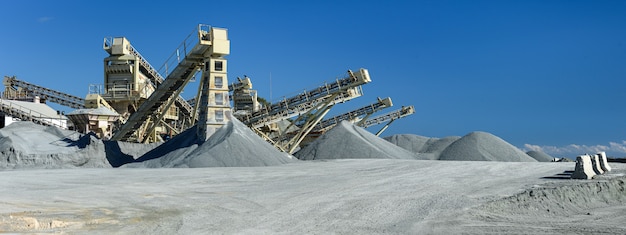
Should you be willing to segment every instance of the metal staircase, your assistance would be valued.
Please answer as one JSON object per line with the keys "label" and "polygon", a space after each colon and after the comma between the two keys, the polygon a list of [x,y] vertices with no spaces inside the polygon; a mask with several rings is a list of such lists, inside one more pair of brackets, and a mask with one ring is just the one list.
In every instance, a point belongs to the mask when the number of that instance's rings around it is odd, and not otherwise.
{"label": "metal staircase", "polygon": [[165,105],[164,111],[168,108],[168,102],[174,95],[178,97],[184,86],[195,74],[198,69],[203,65],[204,55],[212,45],[209,36],[210,27],[207,25],[200,25],[197,30],[194,30],[175,51],[176,57],[175,67],[169,72],[170,64],[169,59],[164,66],[167,70],[167,76],[152,94],[138,108],[128,119],[126,123],[113,135],[112,140],[119,140],[126,141],[130,140],[134,133],[147,121],[151,119],[159,121],[155,114],[158,109]]}
{"label": "metal staircase", "polygon": [[14,76],[10,77],[8,76],[4,76],[3,83],[5,86],[5,91],[2,98],[11,99],[19,98],[20,89],[24,90],[25,95],[32,97],[33,96],[38,96],[42,99],[65,106],[77,109],[85,108],[85,100],[82,98],[64,93],[19,80]]}
{"label": "metal staircase", "polygon": [[[153,86],[157,87],[161,85],[165,80],[159,72],[163,72],[168,76],[169,68],[170,64],[166,62],[160,70],[158,71],[140,54],[138,50],[131,45],[130,44],[128,49],[130,53],[138,58],[139,66],[140,71],[149,79]],[[175,105],[184,117],[193,117],[193,106],[188,103],[182,96],[178,95],[175,100]],[[112,54],[113,38],[105,38],[103,47],[111,56]],[[176,62],[180,62],[180,48],[176,48],[178,49],[167,59],[173,61],[175,54]],[[182,44],[183,50],[188,46],[184,44]],[[194,33],[196,32],[194,29]]]}

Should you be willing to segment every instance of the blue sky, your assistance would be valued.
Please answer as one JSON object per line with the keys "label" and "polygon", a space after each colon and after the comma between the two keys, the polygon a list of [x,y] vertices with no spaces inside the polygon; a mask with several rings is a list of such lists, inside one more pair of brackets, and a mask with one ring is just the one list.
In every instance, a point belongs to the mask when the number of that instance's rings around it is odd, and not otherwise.
{"label": "blue sky", "polygon": [[[157,69],[199,22],[228,29],[231,42],[229,61],[229,79],[248,74],[261,96],[269,98],[271,77],[271,98],[276,99],[313,87],[342,75],[349,69],[368,68],[373,82],[364,86],[365,96],[335,107],[330,115],[346,111],[371,103],[378,97],[392,97],[395,106],[387,111],[406,105],[415,105],[417,113],[394,123],[383,135],[406,133],[432,137],[461,136],[473,131],[489,132],[524,150],[538,149],[553,155],[573,157],[602,150],[616,156],[626,156],[626,111],[624,104],[626,95],[626,1],[296,1],[182,1],[154,2],[128,1],[121,3],[109,1],[3,1],[0,25],[0,74],[16,75],[19,79],[79,96],[87,95],[89,84],[101,84],[103,79],[103,60],[108,54],[102,50],[103,37],[124,35]],[[189,98],[194,95],[190,86],[182,96]]]}

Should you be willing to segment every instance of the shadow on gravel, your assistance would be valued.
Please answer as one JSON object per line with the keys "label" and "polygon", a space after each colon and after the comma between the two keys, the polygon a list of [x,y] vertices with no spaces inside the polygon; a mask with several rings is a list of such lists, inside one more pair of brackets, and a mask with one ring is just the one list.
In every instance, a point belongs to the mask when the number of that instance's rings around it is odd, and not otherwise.
{"label": "shadow on gravel", "polygon": [[562,173],[556,174],[552,176],[541,177],[543,178],[541,179],[571,179],[571,175],[572,175],[574,171],[565,171]]}
{"label": "shadow on gravel", "polygon": [[117,141],[103,141],[105,147],[105,151],[106,157],[110,164],[114,167],[118,167],[120,166],[134,161],[134,160],[133,156],[123,153]]}

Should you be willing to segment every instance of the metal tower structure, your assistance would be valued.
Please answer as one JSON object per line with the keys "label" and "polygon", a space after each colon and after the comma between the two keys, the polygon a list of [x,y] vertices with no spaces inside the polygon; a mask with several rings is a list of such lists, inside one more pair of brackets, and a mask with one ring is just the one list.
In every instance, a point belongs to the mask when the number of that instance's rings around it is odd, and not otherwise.
{"label": "metal tower structure", "polygon": [[[203,72],[203,79],[207,79],[199,89],[203,89],[202,93],[207,99],[205,104],[209,104],[209,99],[214,99],[217,95],[210,92],[213,88],[206,89],[209,84],[217,84],[217,74],[226,75],[226,61],[223,57],[225,50],[229,50],[229,43],[225,29],[217,28],[202,24],[201,23],[183,42],[175,51],[162,68],[165,69],[166,78],[132,113],[128,119],[113,136],[112,140],[122,140],[126,141],[134,139],[144,143],[149,136],[167,113],[173,102],[181,100],[177,98],[184,87],[200,68]],[[210,120],[208,115],[215,115],[215,111],[210,114],[201,105],[199,111],[200,115],[199,120]],[[199,127],[204,128],[208,121],[199,122]],[[126,50],[131,47],[122,47],[121,50]],[[137,90],[140,94],[144,90]],[[223,101],[228,101],[226,96]],[[229,102],[223,102],[228,106]],[[145,123],[149,124],[141,128]],[[226,84],[227,80],[222,80]]]}
{"label": "metal tower structure", "polygon": [[222,28],[212,28],[205,36],[210,41],[211,45],[204,54],[204,64],[201,83],[199,89],[200,93],[199,104],[199,115],[197,133],[200,142],[203,142],[208,138],[218,129],[230,121],[232,117],[230,106],[227,73],[227,61],[225,57],[230,51],[230,42],[227,35],[227,30]]}

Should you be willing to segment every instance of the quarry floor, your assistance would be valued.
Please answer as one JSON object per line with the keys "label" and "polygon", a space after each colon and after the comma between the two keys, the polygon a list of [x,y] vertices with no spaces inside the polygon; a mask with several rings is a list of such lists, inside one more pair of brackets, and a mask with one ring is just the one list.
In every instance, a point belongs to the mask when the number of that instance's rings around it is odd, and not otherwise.
{"label": "quarry floor", "polygon": [[[528,205],[499,203],[509,197],[526,191],[594,183],[623,178],[626,172],[626,164],[612,163],[613,171],[595,180],[571,180],[564,176],[566,172],[574,169],[575,163],[509,162],[479,162],[373,159],[347,159],[343,160],[309,161],[266,167],[174,168],[141,169],[125,168],[101,169],[44,169],[0,171],[0,233],[137,234],[233,234],[408,234],[556,234],[566,233],[601,234],[626,234],[626,206],[623,202],[626,192],[611,186],[602,186],[608,196],[607,202],[585,206],[589,199],[575,197],[576,189],[554,196],[524,198],[516,197]],[[558,200],[567,200],[570,206],[586,208],[586,214],[564,205],[558,210],[550,212],[534,211],[533,205],[544,203],[560,204]]]}

